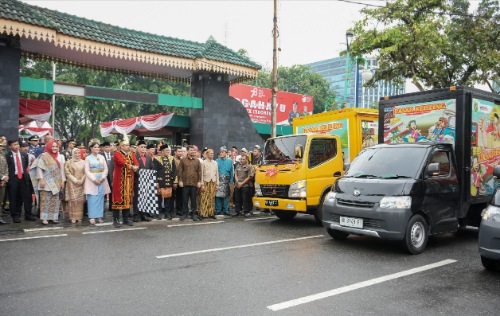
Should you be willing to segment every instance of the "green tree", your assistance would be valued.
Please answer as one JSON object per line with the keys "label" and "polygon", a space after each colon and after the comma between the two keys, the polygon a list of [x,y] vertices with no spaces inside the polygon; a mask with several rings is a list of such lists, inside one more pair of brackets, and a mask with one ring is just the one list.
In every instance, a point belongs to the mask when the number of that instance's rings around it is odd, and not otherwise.
{"label": "green tree", "polygon": [[408,78],[421,91],[428,89],[441,88],[458,85],[488,84],[492,90],[491,81],[497,80],[500,72],[500,17],[499,2],[495,0],[481,0],[476,13],[469,15],[469,0],[397,0],[386,3],[384,7],[369,7],[362,9],[363,19],[355,23],[353,30],[356,37],[350,48],[354,56],[377,54],[379,67],[372,81],[385,80],[401,83]]}
{"label": "green tree", "polygon": [[[336,93],[331,89],[329,84],[325,79],[315,72],[312,72],[310,67],[303,65],[294,65],[291,67],[278,67],[278,90],[294,93],[313,96],[314,100],[314,104],[313,113],[319,113],[325,111],[325,104],[329,99],[328,110],[338,109],[340,105],[336,99]],[[249,83],[257,86],[271,89],[272,85],[271,80],[271,75],[268,73],[260,71],[259,74],[258,79]]]}

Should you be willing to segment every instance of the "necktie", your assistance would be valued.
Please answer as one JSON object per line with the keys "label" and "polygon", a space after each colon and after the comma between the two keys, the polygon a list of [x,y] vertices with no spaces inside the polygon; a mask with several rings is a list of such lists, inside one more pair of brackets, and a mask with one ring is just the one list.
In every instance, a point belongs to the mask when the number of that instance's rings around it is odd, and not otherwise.
{"label": "necktie", "polygon": [[23,173],[21,162],[19,156],[19,154],[15,154],[16,158],[17,172],[18,179],[22,179]]}

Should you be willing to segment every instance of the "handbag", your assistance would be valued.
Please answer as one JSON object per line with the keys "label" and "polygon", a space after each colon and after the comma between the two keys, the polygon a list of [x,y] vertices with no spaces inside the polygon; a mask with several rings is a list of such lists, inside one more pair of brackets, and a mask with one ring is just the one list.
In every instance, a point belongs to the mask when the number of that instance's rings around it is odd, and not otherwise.
{"label": "handbag", "polygon": [[170,198],[172,195],[172,187],[168,187],[164,188],[158,188],[157,195],[161,196],[163,198]]}

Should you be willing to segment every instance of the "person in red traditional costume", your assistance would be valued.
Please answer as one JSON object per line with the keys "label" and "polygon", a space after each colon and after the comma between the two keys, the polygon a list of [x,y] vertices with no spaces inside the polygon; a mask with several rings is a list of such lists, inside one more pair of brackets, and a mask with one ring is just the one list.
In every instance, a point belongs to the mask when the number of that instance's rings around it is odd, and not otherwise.
{"label": "person in red traditional costume", "polygon": [[112,196],[113,226],[117,228],[121,226],[119,220],[120,211],[122,212],[123,224],[128,224],[129,226],[133,226],[133,221],[129,218],[130,210],[132,203],[132,197],[134,185],[134,174],[139,168],[139,164],[135,156],[130,151],[130,144],[127,135],[124,135],[124,139],[119,144],[120,150],[116,152],[113,157],[114,165],[113,175]]}

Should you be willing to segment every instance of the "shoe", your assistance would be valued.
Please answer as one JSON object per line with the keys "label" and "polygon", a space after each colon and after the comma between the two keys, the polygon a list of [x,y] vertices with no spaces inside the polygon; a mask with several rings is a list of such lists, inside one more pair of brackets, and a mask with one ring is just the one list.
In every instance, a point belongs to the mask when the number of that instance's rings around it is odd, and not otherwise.
{"label": "shoe", "polygon": [[1,219],[0,220],[0,225],[3,225],[8,224],[8,223]]}
{"label": "shoe", "polygon": [[89,221],[91,225],[95,225],[95,219],[93,218],[92,217]]}
{"label": "shoe", "polygon": [[29,217],[25,217],[25,221],[36,221],[37,220],[36,217],[31,216]]}
{"label": "shoe", "polygon": [[141,221],[145,221],[150,222],[152,219],[149,217],[144,215],[140,217]]}
{"label": "shoe", "polygon": [[139,216],[135,214],[133,216],[133,222],[138,222],[139,220]]}
{"label": "shoe", "polygon": [[214,216],[210,216],[210,218],[215,219],[217,219],[216,215],[212,215]]}
{"label": "shoe", "polygon": [[100,218],[96,221],[98,221],[98,223],[103,223],[104,221],[104,220]]}
{"label": "shoe", "polygon": [[245,212],[244,217],[249,217],[252,215],[250,213],[246,213]]}
{"label": "shoe", "polygon": [[120,228],[121,226],[121,225],[118,219],[114,219],[113,222],[113,226],[116,228]]}
{"label": "shoe", "polygon": [[77,220],[71,220],[72,225],[73,224],[76,224]]}
{"label": "shoe", "polygon": [[180,221],[184,221],[187,217],[187,215],[183,215],[180,217]]}
{"label": "shoe", "polygon": [[47,225],[50,223],[46,220],[44,220],[43,222],[42,220],[42,225]]}
{"label": "shoe", "polygon": [[13,219],[13,223],[21,223],[21,221],[19,217],[14,217]]}
{"label": "shoe", "polygon": [[132,226],[134,225],[132,220],[128,219],[127,219],[123,221],[124,226],[125,225]]}
{"label": "shoe", "polygon": [[196,221],[200,220],[198,216],[197,215],[193,215],[192,218],[193,221]]}

